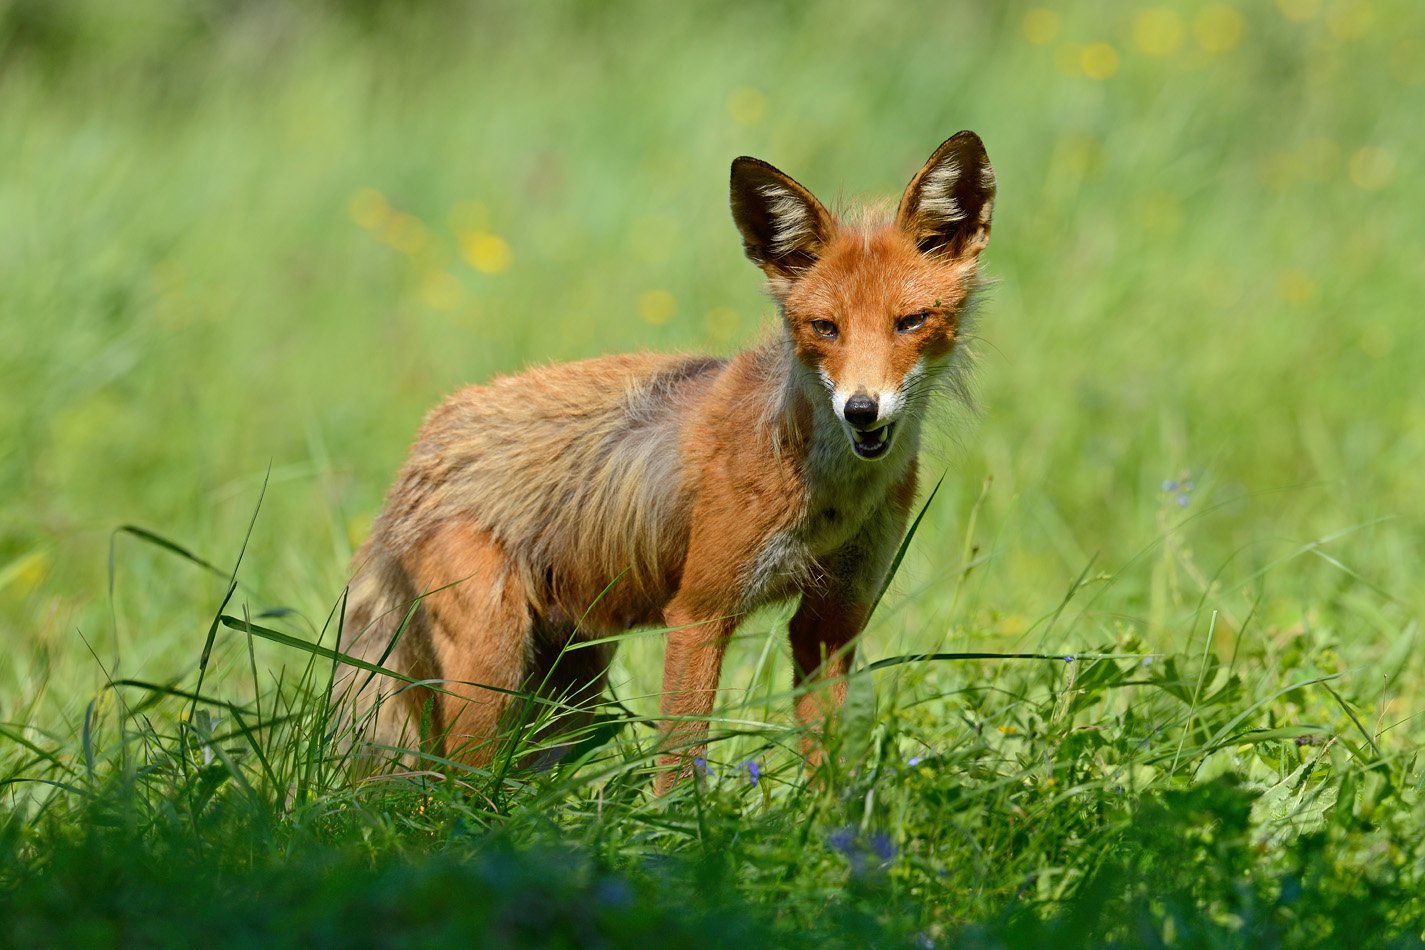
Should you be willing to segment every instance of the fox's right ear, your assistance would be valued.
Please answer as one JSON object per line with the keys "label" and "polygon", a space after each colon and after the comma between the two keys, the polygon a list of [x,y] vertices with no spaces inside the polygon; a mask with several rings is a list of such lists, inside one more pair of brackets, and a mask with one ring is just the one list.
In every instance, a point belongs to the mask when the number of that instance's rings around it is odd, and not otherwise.
{"label": "fox's right ear", "polygon": [[770,277],[794,277],[815,262],[832,234],[833,220],[830,214],[807,189],[771,165],[754,158],[741,157],[734,160],[731,169],[730,201],[733,217],[742,237],[746,256]]}

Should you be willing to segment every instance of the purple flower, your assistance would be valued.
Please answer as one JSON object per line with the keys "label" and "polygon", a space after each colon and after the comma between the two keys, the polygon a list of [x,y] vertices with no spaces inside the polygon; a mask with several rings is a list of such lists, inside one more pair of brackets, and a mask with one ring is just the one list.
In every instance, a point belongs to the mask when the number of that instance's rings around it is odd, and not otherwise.
{"label": "purple flower", "polygon": [[760,777],[760,766],[755,760],[748,760],[745,764],[750,783],[754,786],[758,784]]}
{"label": "purple flower", "polygon": [[592,895],[597,903],[620,907],[631,905],[633,901],[633,892],[627,883],[621,880],[613,878],[606,878],[598,881],[594,886]]}
{"label": "purple flower", "polygon": [[907,765],[911,767],[917,766],[919,764],[923,761],[923,757],[919,756],[912,756],[907,761]]}
{"label": "purple flower", "polygon": [[879,831],[872,835],[869,842],[871,849],[883,864],[887,864],[895,858],[896,850],[894,843],[887,833]]}
{"label": "purple flower", "polygon": [[1176,504],[1180,507],[1187,507],[1190,501],[1189,495],[1185,493],[1181,493],[1176,496]]}
{"label": "purple flower", "polygon": [[702,757],[696,757],[693,761],[693,766],[696,773],[700,776],[706,776],[710,774],[710,770],[707,763],[706,759]]}
{"label": "purple flower", "polygon": [[855,852],[856,836],[853,827],[847,826],[830,833],[826,840],[829,847],[838,852],[849,857]]}
{"label": "purple flower", "polygon": [[1065,655],[1062,660],[1067,664],[1073,663],[1076,659],[1074,655]]}
{"label": "purple flower", "polygon": [[1176,491],[1179,487],[1179,483],[1171,480],[1163,481],[1162,490],[1166,493]]}
{"label": "purple flower", "polygon": [[895,858],[896,847],[889,835],[884,832],[875,832],[867,838],[863,837],[851,826],[844,826],[826,837],[827,846],[843,855],[848,861],[852,875],[858,877],[872,870],[883,868]]}

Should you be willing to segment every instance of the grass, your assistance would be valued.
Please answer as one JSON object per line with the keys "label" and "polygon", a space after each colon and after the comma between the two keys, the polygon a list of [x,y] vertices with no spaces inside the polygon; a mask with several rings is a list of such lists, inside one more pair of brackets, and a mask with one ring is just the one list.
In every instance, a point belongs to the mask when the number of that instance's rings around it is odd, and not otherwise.
{"label": "grass", "polygon": [[[0,636],[0,934],[7,943],[479,943],[955,945],[1418,945],[1425,935],[1420,634],[1425,452],[1420,205],[1425,59],[1416,4],[1359,0],[1162,6],[888,5],[434,5],[124,4],[0,1],[0,286]],[[662,644],[652,635],[622,642],[612,679],[620,702],[577,759],[545,773],[445,769],[352,787],[343,779],[322,699],[345,569],[425,409],[455,386],[532,363],[637,348],[731,351],[757,338],[770,316],[726,214],[726,163],[744,152],[771,160],[822,195],[895,194],[938,141],[962,127],[983,135],[1001,182],[988,267],[996,281],[976,329],[978,414],[948,409],[924,468],[942,482],[866,635],[830,772],[808,784],[795,752],[781,609],[750,618],[730,651],[707,777],[662,802],[648,795],[648,765]],[[906,659],[965,653],[1049,655],[1066,659]]]}

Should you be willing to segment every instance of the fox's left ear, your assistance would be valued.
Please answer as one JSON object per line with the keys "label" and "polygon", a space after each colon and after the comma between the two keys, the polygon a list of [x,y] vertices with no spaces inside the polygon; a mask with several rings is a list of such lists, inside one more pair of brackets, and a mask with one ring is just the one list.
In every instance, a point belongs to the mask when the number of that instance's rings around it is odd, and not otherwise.
{"label": "fox's left ear", "polygon": [[925,254],[942,252],[952,257],[975,257],[988,245],[996,185],[995,176],[981,139],[972,131],[961,131],[940,145],[909,184],[900,202],[896,220],[897,226],[909,234]]}

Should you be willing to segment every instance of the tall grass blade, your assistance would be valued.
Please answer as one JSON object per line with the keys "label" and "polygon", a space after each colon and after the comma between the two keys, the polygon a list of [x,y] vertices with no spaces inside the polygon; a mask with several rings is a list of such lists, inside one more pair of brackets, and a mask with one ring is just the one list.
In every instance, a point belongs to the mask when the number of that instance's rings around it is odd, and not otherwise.
{"label": "tall grass blade", "polygon": [[943,472],[936,482],[911,524],[900,544],[883,581],[867,613],[867,623],[891,585],[911,543],[917,532],[923,519],[940,488],[948,472]]}

